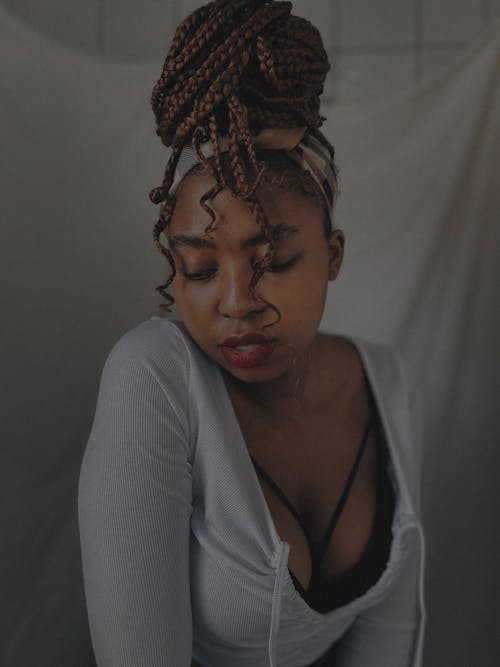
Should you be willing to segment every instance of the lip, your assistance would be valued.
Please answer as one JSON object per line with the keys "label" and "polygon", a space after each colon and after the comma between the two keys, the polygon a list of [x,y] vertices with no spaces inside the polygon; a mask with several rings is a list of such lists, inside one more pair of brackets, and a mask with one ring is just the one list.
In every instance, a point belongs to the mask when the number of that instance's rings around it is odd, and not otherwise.
{"label": "lip", "polygon": [[226,347],[234,347],[240,345],[244,345],[256,343],[268,343],[275,342],[276,338],[270,338],[259,332],[250,332],[240,336],[231,336],[225,339],[220,345]]}
{"label": "lip", "polygon": [[220,346],[221,352],[225,359],[231,366],[239,368],[251,368],[263,364],[272,354],[277,345],[277,342],[272,342],[268,339],[261,339],[250,348],[241,348],[228,345]]}

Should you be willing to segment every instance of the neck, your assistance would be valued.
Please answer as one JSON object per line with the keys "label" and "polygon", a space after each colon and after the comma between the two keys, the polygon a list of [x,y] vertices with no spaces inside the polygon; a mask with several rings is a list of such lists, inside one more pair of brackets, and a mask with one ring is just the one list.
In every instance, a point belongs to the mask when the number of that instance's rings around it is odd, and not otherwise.
{"label": "neck", "polygon": [[264,417],[272,419],[286,419],[288,423],[296,419],[301,419],[304,415],[309,414],[318,409],[321,399],[319,388],[319,367],[317,360],[320,341],[318,335],[310,348],[302,355],[298,355],[292,367],[279,377],[269,381],[257,383],[246,383],[233,376],[223,369],[226,382],[237,392],[239,396],[254,408],[258,409]]}

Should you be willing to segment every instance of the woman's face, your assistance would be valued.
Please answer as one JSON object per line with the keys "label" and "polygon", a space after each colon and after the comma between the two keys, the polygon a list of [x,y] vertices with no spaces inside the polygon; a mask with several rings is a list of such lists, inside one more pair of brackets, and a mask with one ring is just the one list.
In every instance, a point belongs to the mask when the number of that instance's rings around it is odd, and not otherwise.
{"label": "woman's face", "polygon": [[[335,279],[341,266],[345,238],[341,230],[335,230],[327,242],[323,229],[323,212],[315,202],[297,192],[263,186],[258,190],[257,195],[271,226],[277,229],[276,254],[272,266],[285,265],[282,269],[275,268],[264,273],[256,285],[255,291],[278,308],[282,316],[279,322],[263,329],[263,325],[273,322],[279,317],[275,311],[252,296],[249,287],[254,263],[265,255],[265,240],[257,238],[261,230],[247,204],[224,189],[208,202],[215,214],[216,229],[207,236],[203,232],[211,220],[210,215],[199,204],[200,197],[215,184],[215,178],[205,172],[188,176],[178,187],[176,205],[166,234],[176,267],[176,275],[172,283],[172,290],[180,315],[192,337],[202,350],[236,378],[244,382],[262,382],[274,380],[291,373],[294,356],[292,346],[301,357],[306,357],[314,344],[325,303],[328,281]],[[239,336],[250,332],[259,332],[276,340],[276,345],[268,358],[243,366],[224,354],[223,341],[231,336]]]}

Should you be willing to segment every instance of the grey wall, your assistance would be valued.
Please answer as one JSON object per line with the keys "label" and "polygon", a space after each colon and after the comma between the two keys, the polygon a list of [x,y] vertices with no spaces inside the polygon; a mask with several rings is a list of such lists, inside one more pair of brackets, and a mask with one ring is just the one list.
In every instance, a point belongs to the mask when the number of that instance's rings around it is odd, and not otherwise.
{"label": "grey wall", "polygon": [[[46,309],[34,323],[34,328],[22,332],[10,329],[13,357],[21,350],[30,375],[17,374],[18,386],[9,387],[10,394],[20,393],[19,412],[10,415],[19,443],[13,469],[22,469],[25,480],[33,469],[33,483],[37,483],[48,508],[54,506],[48,494],[58,498],[72,488],[79,463],[79,452],[66,450],[66,476],[60,478],[60,488],[46,489],[35,466],[45,465],[48,480],[54,479],[53,472],[61,463],[59,448],[42,446],[39,460],[33,461],[32,434],[57,433],[57,442],[77,443],[89,429],[103,354],[115,339],[117,330],[124,330],[136,324],[138,311],[142,315],[160,301],[149,287],[151,302],[143,304],[144,285],[155,285],[162,281],[165,265],[151,242],[152,215],[149,211],[145,231],[139,226],[127,229],[122,240],[108,232],[96,252],[91,230],[83,230],[78,241],[103,265],[108,252],[120,252],[137,264],[147,256],[147,267],[139,269],[145,274],[143,284],[124,288],[117,275],[114,300],[104,305],[108,318],[86,315],[84,329],[75,333],[75,323],[66,318],[63,326],[57,314]],[[500,11],[500,0],[302,0],[294,2],[294,12],[309,18],[320,27],[334,67],[326,92],[326,100],[357,103],[386,95],[435,76],[458,59],[474,38]],[[3,6],[41,33],[97,61],[151,61],[151,81],[160,71],[162,59],[170,43],[175,24],[200,3],[177,0],[172,2],[117,0],[4,0]],[[3,630],[16,627],[21,634],[23,621],[27,625],[23,601],[29,597],[42,600],[47,591],[33,590],[38,557],[47,545],[36,515],[25,507],[18,528],[19,536],[30,536],[18,561],[24,575],[22,587],[9,597],[18,604],[3,611],[8,615],[0,624]],[[60,298],[81,299],[77,280],[94,280],[83,259],[76,268],[70,255],[62,263],[44,267],[43,288],[60,282],[65,292]],[[449,652],[433,632],[426,650],[429,660],[425,667],[441,667]],[[82,655],[88,645],[82,609],[75,604],[75,619],[61,618],[60,628],[82,625],[81,645],[74,644],[74,655]],[[145,198],[147,187],[159,183],[160,165],[151,165],[151,174],[141,174],[136,178],[137,202]],[[109,342],[98,351],[85,345],[72,349],[67,340],[88,340],[95,322],[101,327],[99,337]],[[22,489],[14,473],[4,489],[13,508],[23,508]],[[49,519],[56,535],[60,526],[68,526],[76,537],[76,525],[67,523],[72,508],[60,508],[60,514]],[[30,264],[26,261],[21,287],[23,301],[32,300]],[[39,629],[34,643],[51,634],[41,615],[31,623]],[[60,381],[67,379],[70,366],[73,380],[64,388],[65,402],[54,411],[55,399],[61,396]],[[65,268],[76,280],[68,285],[55,274]],[[88,291],[98,299],[100,287],[104,298],[109,293],[95,282]],[[78,553],[75,539],[72,552],[63,556],[77,565]],[[56,563],[48,566],[54,578],[64,579]],[[133,237],[139,259],[134,260],[128,248]],[[67,590],[68,598],[77,599],[82,590]],[[37,267],[38,247],[32,246],[33,265]],[[90,314],[90,305],[80,301],[80,310]],[[60,667],[79,667],[73,658]],[[34,396],[35,380],[44,391]],[[23,661],[8,667],[31,667]],[[156,140],[147,127],[143,135]],[[20,260],[14,256],[8,260],[19,266]],[[65,342],[65,349],[55,349],[61,340]],[[15,321],[15,313],[8,309],[8,317]],[[71,542],[61,540],[61,550]],[[137,220],[143,211],[138,202]],[[34,410],[26,414],[27,404]]]}
{"label": "grey wall", "polygon": [[[500,0],[293,0],[294,13],[308,18],[320,28],[334,66],[324,98],[334,101],[360,101],[394,92],[407,85],[433,77],[450,65],[465,50],[472,39],[500,13]],[[178,21],[203,3],[193,0],[88,0],[84,2],[73,0],[3,0],[3,4],[37,29],[58,40],[90,55],[116,60],[159,59],[166,51]]]}

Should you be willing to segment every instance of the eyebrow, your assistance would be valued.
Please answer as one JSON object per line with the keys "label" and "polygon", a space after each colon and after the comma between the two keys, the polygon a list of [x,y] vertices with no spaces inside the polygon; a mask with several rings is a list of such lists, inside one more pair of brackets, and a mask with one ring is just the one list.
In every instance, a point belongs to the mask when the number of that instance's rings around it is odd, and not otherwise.
{"label": "eyebrow", "polygon": [[[216,244],[209,240],[200,236],[182,234],[175,235],[169,239],[170,248],[174,249],[180,246],[185,246],[198,249],[203,248],[217,248]],[[277,240],[287,235],[298,233],[300,231],[298,227],[287,225],[283,223],[279,223],[271,227],[272,233],[271,235],[273,240]],[[241,249],[258,246],[266,242],[266,238],[264,232],[260,232],[245,241],[241,244]]]}

